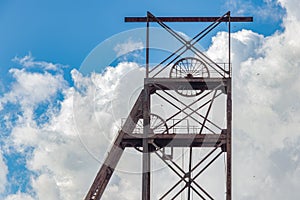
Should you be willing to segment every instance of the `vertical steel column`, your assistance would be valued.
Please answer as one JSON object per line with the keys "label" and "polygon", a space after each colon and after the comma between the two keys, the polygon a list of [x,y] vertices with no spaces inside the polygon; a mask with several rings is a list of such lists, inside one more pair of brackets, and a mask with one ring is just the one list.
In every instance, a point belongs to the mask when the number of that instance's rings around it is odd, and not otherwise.
{"label": "vertical steel column", "polygon": [[150,200],[150,159],[149,144],[148,137],[150,129],[150,91],[148,85],[144,85],[145,94],[143,102],[143,126],[144,124],[143,131],[143,154],[142,156],[143,164],[142,187],[142,200]]}
{"label": "vertical steel column", "polygon": [[146,35],[146,78],[150,77],[149,76],[149,18],[150,14],[151,13],[147,12],[147,20]]}
{"label": "vertical steel column", "polygon": [[[229,10],[228,12],[228,52],[229,56],[228,54],[229,71],[231,70],[230,65],[231,67],[231,14]],[[232,73],[229,73],[229,77],[231,74]]]}
{"label": "vertical steel column", "polygon": [[[148,135],[150,130],[150,89],[148,85],[144,85],[144,89],[145,93],[143,101],[143,150],[142,161],[143,159],[142,167],[143,165],[142,184],[142,200],[150,200],[150,163],[151,159],[149,149]],[[148,78],[149,72],[149,14],[147,13],[147,38],[146,44],[147,42],[146,53],[146,79]]]}
{"label": "vertical steel column", "polygon": [[192,174],[192,152],[193,154],[192,149],[194,147],[190,146],[190,152],[189,161],[189,165],[188,180],[188,200],[191,200],[191,189],[192,179],[191,174],[192,176],[191,172]]}
{"label": "vertical steel column", "polygon": [[232,91],[231,84],[231,78],[228,78],[227,81],[227,140],[226,144],[227,166],[227,179],[226,183],[227,187],[226,186],[226,191],[227,197],[226,195],[226,200],[231,200],[231,190],[232,182],[231,184],[232,176],[232,143],[231,139],[232,135],[232,106],[231,89]]}
{"label": "vertical steel column", "polygon": [[229,56],[228,54],[229,64],[229,77],[227,80],[227,141],[226,145],[227,157],[227,179],[226,183],[227,187],[226,186],[226,191],[227,197],[226,195],[226,200],[231,200],[232,192],[232,139],[231,141],[232,133],[232,93],[231,66],[231,31],[230,14],[230,10],[228,13],[228,21],[229,19],[228,28],[228,32],[229,36],[228,40],[229,40],[228,48]]}

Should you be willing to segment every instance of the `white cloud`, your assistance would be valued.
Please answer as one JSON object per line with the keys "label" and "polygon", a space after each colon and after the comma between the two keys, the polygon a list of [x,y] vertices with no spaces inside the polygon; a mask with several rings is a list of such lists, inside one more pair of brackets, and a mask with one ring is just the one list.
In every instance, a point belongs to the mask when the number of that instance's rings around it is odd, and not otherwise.
{"label": "white cloud", "polygon": [[133,41],[132,37],[131,39],[130,37],[125,43],[117,44],[114,49],[114,50],[117,54],[118,57],[124,55],[133,51],[140,50],[144,48],[144,46],[142,42],[140,41]]}
{"label": "white cloud", "polygon": [[[50,200],[57,199],[65,199],[62,193],[60,197],[59,188],[57,182],[54,178],[53,176],[49,176],[48,174],[42,174],[37,178],[33,180],[33,187],[35,190],[37,194],[37,198],[40,199]],[[70,195],[66,194],[66,197]]]}
{"label": "white cloud", "polygon": [[256,20],[267,20],[276,21],[281,20],[284,14],[279,5],[279,2],[276,0],[263,0],[263,2],[260,2],[248,0],[230,0],[226,2],[226,8],[231,11],[231,13],[239,15],[242,15],[251,13],[252,17],[254,15]]}
{"label": "white cloud", "polygon": [[[265,38],[261,35],[254,32],[250,30],[242,30],[231,34],[231,43],[233,51],[231,53],[231,57],[233,66],[238,66],[241,63],[251,58],[256,58],[260,56],[260,52],[259,50],[263,44]],[[218,32],[217,35],[212,38],[212,44],[209,48],[207,52],[208,56],[216,62],[221,63],[228,62],[228,54],[223,52],[228,52],[228,36],[227,32]],[[236,67],[233,70],[233,74],[236,70]]]}
{"label": "white cloud", "polygon": [[299,2],[296,0],[277,0],[278,4],[279,2],[281,6],[287,10],[288,14],[289,15],[285,16],[284,21],[290,21],[290,20],[294,22],[295,22],[300,20],[300,15],[298,10],[299,6]]}
{"label": "white cloud", "polygon": [[[299,127],[300,126],[299,115],[300,108],[299,104],[300,96],[299,90],[300,70],[300,45],[299,38],[296,34],[300,29],[298,15],[294,10],[300,6],[292,1],[281,1],[282,5],[286,6],[287,14],[283,25],[285,29],[282,33],[278,32],[271,36],[266,38],[247,31],[233,34],[233,48],[234,106],[234,184],[233,186],[235,199],[296,199],[299,195],[298,188],[300,183],[292,177],[299,176],[299,166],[298,157],[294,155],[299,153],[297,145],[300,138]],[[215,42],[220,42],[227,37],[219,35],[215,37]],[[244,38],[251,38],[251,40],[245,42]],[[248,58],[242,55],[251,55]],[[239,55],[237,61],[235,55]],[[240,35],[237,38],[235,34]]]}
{"label": "white cloud", "polygon": [[61,70],[61,68],[63,68],[67,67],[60,64],[54,64],[49,62],[41,61],[35,61],[34,56],[33,58],[30,52],[29,54],[23,57],[17,57],[17,56],[12,60],[26,68],[40,68],[44,70],[50,70],[54,71]]}
{"label": "white cloud", "polygon": [[0,170],[1,168],[0,173],[0,194],[4,192],[6,184],[7,184],[7,179],[6,177],[8,173],[8,169],[3,159],[3,153],[4,152],[0,151]]}
{"label": "white cloud", "polygon": [[15,68],[9,70],[15,80],[9,92],[4,94],[0,99],[0,110],[2,110],[5,104],[10,103],[17,104],[21,106],[23,111],[24,111],[23,116],[25,118],[32,117],[32,108],[36,106],[41,103],[50,102],[53,97],[61,90],[66,86],[66,82],[61,74],[53,75],[47,72],[40,73],[36,72],[29,72],[24,69],[13,69]]}
{"label": "white cloud", "polygon": [[19,199],[26,200],[33,200],[35,199],[30,196],[30,195],[22,193],[18,192],[20,193],[10,195],[5,198],[5,200],[21,200]]}
{"label": "white cloud", "polygon": [[[138,82],[142,83],[144,70],[134,63],[121,63],[115,68],[108,68],[104,74],[94,74],[90,77],[83,77],[78,71],[74,70],[72,72],[75,88],[59,87],[61,82],[57,75],[45,74],[34,74],[35,76],[43,78],[43,82],[37,81],[33,81],[38,85],[32,84],[32,88],[27,86],[27,82],[18,81],[13,88],[18,88],[9,92],[10,99],[7,94],[3,97],[12,101],[13,97],[21,99],[22,108],[33,114],[35,105],[54,94],[55,89],[63,88],[64,99],[60,104],[60,111],[52,111],[52,106],[47,112],[51,117],[48,123],[38,126],[32,118],[30,117],[19,120],[17,124],[12,130],[9,145],[11,145],[18,151],[23,153],[26,148],[30,147],[34,149],[32,153],[27,156],[27,168],[31,171],[38,175],[33,177],[31,184],[36,194],[35,198],[40,199],[44,198],[53,199],[82,199],[86,192],[95,174],[98,169],[108,147],[117,130],[116,126],[110,126],[116,121],[120,122],[120,118],[127,116],[128,110],[133,105],[123,106],[130,102],[128,94],[130,94],[139,87]],[[47,95],[43,96],[43,90],[39,90],[35,95],[41,94],[40,99],[35,99],[30,102],[28,98],[32,90],[40,85],[47,85],[46,82],[54,85],[52,90],[48,91]],[[21,69],[17,77],[33,75]],[[29,88],[24,92],[18,92],[19,88]]]}

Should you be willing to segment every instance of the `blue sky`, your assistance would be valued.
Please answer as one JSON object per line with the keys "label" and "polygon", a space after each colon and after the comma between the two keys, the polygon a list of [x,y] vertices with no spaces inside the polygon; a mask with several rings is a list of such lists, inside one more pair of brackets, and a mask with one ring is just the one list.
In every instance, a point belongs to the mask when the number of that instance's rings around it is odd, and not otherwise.
{"label": "blue sky", "polygon": [[32,0],[24,1],[11,1],[1,1],[0,4],[1,13],[0,18],[0,37],[1,49],[0,60],[2,72],[0,77],[5,80],[8,69],[15,65],[10,61],[16,56],[22,57],[31,52],[36,59],[41,60],[68,65],[72,68],[79,67],[83,60],[92,49],[101,42],[111,36],[120,32],[130,29],[143,26],[143,24],[127,24],[123,22],[125,16],[145,16],[147,10],[158,16],[216,16],[221,15],[231,9],[232,15],[236,15],[240,13],[243,15],[249,15],[254,17],[256,23],[240,24],[233,25],[233,31],[243,28],[247,28],[265,35],[269,35],[280,29],[281,19],[279,16],[284,13],[279,7],[274,5],[277,17],[269,16],[262,16],[262,13],[258,13],[251,12],[257,8],[261,7],[263,12],[270,12],[270,9],[274,12],[274,8],[270,8],[264,4],[263,0],[249,1],[243,1],[243,4],[249,3],[253,8],[240,11],[239,1],[234,1],[235,6],[228,1],[219,0],[202,3],[198,1],[189,1],[183,2],[178,0],[170,2],[171,1],[140,1],[136,0],[128,1],[80,1],[36,1]]}
{"label": "blue sky", "polygon": [[[225,1],[221,0],[201,2],[197,0],[150,1],[142,0],[85,1],[81,0],[75,1],[68,0],[36,1],[32,0],[22,1],[12,0],[8,1],[0,0],[0,115],[2,119],[0,126],[0,151],[3,162],[7,169],[5,175],[6,182],[2,191],[0,198],[9,200],[23,197],[37,199],[43,192],[43,188],[38,187],[39,183],[64,182],[58,178],[60,172],[57,166],[51,166],[52,156],[47,160],[45,166],[35,157],[39,153],[44,156],[52,146],[43,151],[39,143],[48,145],[47,140],[55,140],[57,136],[43,136],[43,133],[61,135],[66,144],[70,139],[67,133],[72,129],[71,125],[66,125],[67,129],[57,128],[65,125],[56,121],[58,119],[66,120],[67,124],[73,124],[64,112],[68,108],[69,93],[82,87],[88,91],[90,80],[82,77],[78,71],[84,60],[97,45],[116,34],[125,31],[146,26],[141,23],[124,23],[124,16],[145,16],[148,10],[157,16],[220,16],[230,10],[233,16],[254,16],[254,23],[237,23],[232,26],[232,32],[236,33],[234,40],[236,47],[241,48],[234,54],[241,56],[234,61],[242,66],[247,66],[252,64],[257,72],[250,72],[242,68],[238,73],[243,79],[238,78],[237,82],[245,84],[250,92],[260,85],[253,85],[252,80],[270,87],[270,91],[278,92],[277,88],[273,88],[277,79],[270,78],[266,72],[264,76],[271,79],[270,83],[259,80],[252,74],[264,74],[265,68],[255,67],[261,65],[267,65],[270,52],[283,57],[277,63],[298,63],[298,59],[284,62],[285,58],[291,56],[280,52],[280,46],[273,49],[272,40],[280,43],[278,38],[288,38],[295,37],[287,31],[293,27],[289,23],[299,20],[293,10],[293,1],[252,0],[242,1]],[[261,105],[266,105],[275,113],[279,112],[284,113],[280,117],[290,123],[289,118],[300,106],[291,100],[292,107],[286,107],[288,103],[277,96],[278,104],[264,100],[258,93],[259,98],[253,102],[261,100]],[[282,156],[286,152],[294,155],[293,151],[285,147],[291,145],[296,146],[297,142],[288,138],[280,149],[270,150],[266,156],[270,155],[274,162],[282,163],[275,155],[278,151]],[[185,26],[175,23],[172,27],[189,35],[195,34],[195,25]],[[57,188],[53,188],[53,195],[48,198],[56,197],[56,193],[70,192],[74,190],[62,187],[57,183]],[[112,91],[114,83],[110,82],[106,83],[109,72],[101,74],[107,91]],[[209,40],[203,44],[208,52],[217,52],[223,48],[217,49]],[[33,137],[37,141],[30,141],[18,136],[18,132],[27,131],[31,133],[27,137]],[[70,150],[67,154],[67,160],[82,154],[72,155],[70,149],[76,147],[75,143],[71,143],[65,148]],[[222,27],[211,34],[216,37],[216,46],[221,35]],[[61,171],[72,174],[77,169],[71,170],[62,163]],[[243,128],[238,125],[237,132],[246,132],[247,122]],[[120,65],[120,71],[111,69],[111,73],[116,75],[124,69]],[[112,99],[109,92],[101,98]],[[66,149],[57,144],[57,150]],[[278,79],[289,73],[284,71]],[[22,81],[28,81],[27,85],[22,85]],[[299,122],[293,122],[293,126],[297,126]],[[60,196],[61,199],[73,199],[65,197]],[[244,38],[256,41],[252,43]],[[131,64],[128,68],[135,69]],[[265,172],[258,170],[257,174]],[[291,83],[285,82],[287,87]],[[269,109],[262,114],[269,113]],[[90,173],[94,174],[93,167]],[[253,140],[262,138],[254,137]],[[291,66],[290,71],[295,70]],[[250,30],[243,32],[242,29]],[[287,90],[281,89],[289,94]],[[237,99],[242,98],[237,95]],[[34,135],[38,132],[39,136]]]}

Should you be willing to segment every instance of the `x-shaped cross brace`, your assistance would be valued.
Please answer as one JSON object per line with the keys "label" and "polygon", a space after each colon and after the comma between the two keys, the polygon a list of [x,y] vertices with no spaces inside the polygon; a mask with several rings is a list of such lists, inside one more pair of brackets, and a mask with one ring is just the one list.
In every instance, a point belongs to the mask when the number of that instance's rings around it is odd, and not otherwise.
{"label": "x-shaped cross brace", "polygon": [[[191,167],[192,158],[191,154],[192,152],[192,148],[190,148],[190,163],[189,170],[190,171],[186,172],[172,160],[167,160],[172,163],[171,164],[167,162],[167,161],[164,157],[157,152],[155,152],[158,157],[177,175],[180,179],[180,180],[171,187],[160,199],[161,200],[162,200],[172,192],[180,183],[185,182],[185,186],[180,189],[171,199],[173,200],[187,188],[188,188],[189,191],[188,200],[190,199],[190,190],[192,189],[200,198],[204,200],[207,199],[191,184],[193,184],[205,194],[209,199],[213,200],[214,198],[198,184],[195,180],[224,152],[220,151],[217,155],[215,155],[213,159],[206,164],[197,174],[192,177],[192,172],[196,170],[199,166],[211,156],[222,144],[220,144],[212,150],[201,160],[192,168]],[[180,172],[176,171],[179,170]],[[182,174],[179,173],[181,172]]]}
{"label": "x-shaped cross brace", "polygon": [[[179,110],[179,111],[174,114],[167,119],[166,118],[166,122],[172,119],[182,112],[186,115],[179,121],[175,123],[170,127],[167,128],[170,129],[174,127],[179,124],[182,120],[184,120],[189,117],[201,125],[201,128],[199,132],[200,135],[205,127],[208,131],[215,132],[205,125],[206,121],[213,125],[220,130],[223,130],[219,126],[212,122],[211,120],[207,119],[213,103],[215,99],[221,95],[222,93],[217,94],[217,90],[221,88],[222,86],[223,85],[219,85],[211,90],[211,91],[200,97],[189,104],[188,105],[181,101],[164,90],[161,90],[167,95],[183,105],[184,107],[185,108],[181,108],[176,105],[171,101],[162,95],[158,93],[156,93],[159,97],[163,99],[170,104]],[[204,103],[196,109],[191,108],[193,105],[198,102],[213,92],[213,98],[209,100]],[[202,115],[198,112],[197,111],[203,108],[209,104],[209,107],[207,111],[205,116]],[[194,113],[204,119],[204,120],[205,121],[201,122],[192,116]],[[191,113],[186,113],[188,112],[184,111],[188,109],[192,111]]]}
{"label": "x-shaped cross brace", "polygon": [[173,52],[172,54],[162,61],[152,69],[148,72],[150,73],[152,72],[175,55],[179,53],[176,57],[169,62],[165,67],[161,69],[152,76],[155,77],[160,73],[172,63],[185,53],[188,50],[192,51],[193,53],[199,57],[202,61],[208,65],[224,78],[225,74],[230,75],[230,72],[225,70],[220,66],[208,57],[205,54],[195,47],[195,44],[201,40],[203,38],[212,30],[218,26],[222,21],[222,19],[226,18],[226,17],[230,18],[230,12],[228,12],[222,16],[220,17],[214,22],[207,27],[202,31],[189,40],[187,40],[175,31],[173,30],[158,18],[149,12],[147,12],[147,18],[155,21],[181,43],[183,44],[180,48]]}

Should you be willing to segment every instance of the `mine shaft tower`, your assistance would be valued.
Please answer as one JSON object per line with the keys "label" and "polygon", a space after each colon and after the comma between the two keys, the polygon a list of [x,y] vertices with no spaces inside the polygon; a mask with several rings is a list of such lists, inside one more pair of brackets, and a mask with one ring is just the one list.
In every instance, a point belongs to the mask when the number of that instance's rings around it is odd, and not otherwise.
{"label": "mine shaft tower", "polygon": [[[125,148],[134,148],[142,153],[142,200],[151,200],[151,155],[155,155],[178,177],[178,182],[174,183],[166,192],[160,195],[159,199],[177,199],[185,192],[185,199],[191,200],[194,193],[193,199],[216,199],[209,191],[205,190],[199,177],[224,154],[224,162],[225,174],[222,178],[225,183],[224,196],[226,200],[232,200],[232,140],[232,104],[231,93],[232,89],[231,72],[230,32],[232,22],[249,22],[253,21],[252,17],[231,17],[229,12],[220,17],[157,17],[147,11],[147,17],[126,17],[124,22],[146,22],[146,76],[144,80],[144,87],[137,99],[129,115],[118,134],[85,199],[86,200],[96,200],[100,199],[120,159]],[[183,45],[155,66],[150,66],[149,59],[151,53],[149,43],[151,37],[150,28],[150,23],[157,23],[172,36]],[[221,23],[226,23],[228,30],[228,37],[226,42],[228,49],[227,60],[223,63],[218,63],[209,58],[206,54],[197,48],[197,43]],[[172,29],[166,23],[171,22],[206,22],[210,24],[190,40]],[[173,114],[166,116],[161,116],[156,113],[152,113],[152,104],[159,99],[173,108]],[[175,155],[178,148],[187,148],[188,156],[186,167],[179,165]],[[212,109],[222,113],[223,120],[215,119],[212,115]],[[195,156],[197,149],[205,149],[205,155]],[[218,101],[221,106],[214,106]]]}

